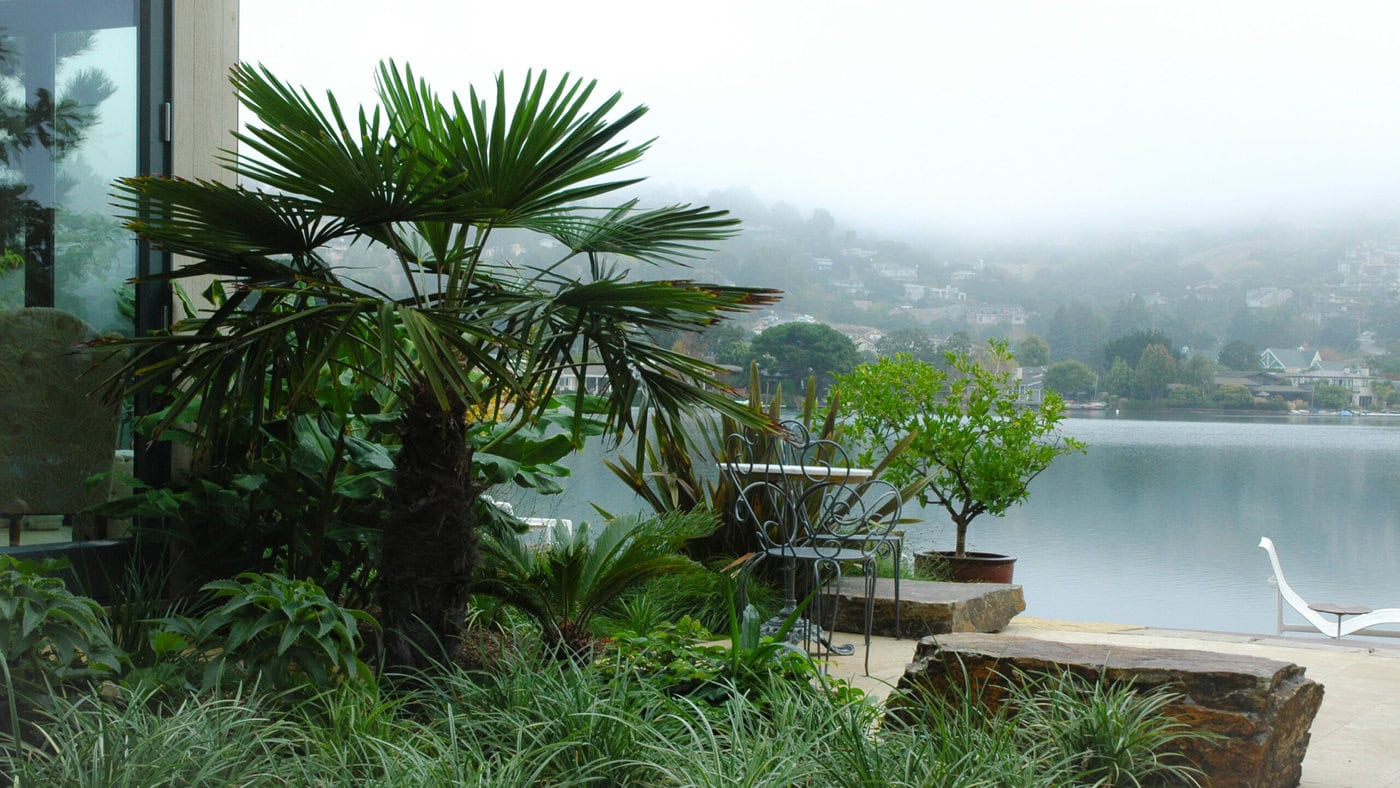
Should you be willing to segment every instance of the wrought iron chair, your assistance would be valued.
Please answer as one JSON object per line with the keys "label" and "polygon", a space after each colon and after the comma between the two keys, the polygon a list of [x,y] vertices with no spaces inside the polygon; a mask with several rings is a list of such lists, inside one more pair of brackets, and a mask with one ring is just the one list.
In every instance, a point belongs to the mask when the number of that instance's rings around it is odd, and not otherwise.
{"label": "wrought iron chair", "polygon": [[762,562],[770,558],[783,562],[784,606],[780,615],[763,626],[765,634],[774,634],[796,609],[798,565],[805,567],[814,592],[806,615],[788,635],[820,659],[832,653],[851,654],[855,647],[834,648],[824,625],[837,619],[842,574],[848,566],[859,566],[864,578],[864,606],[865,666],[868,674],[877,563],[876,554],[891,538],[890,530],[900,514],[900,491],[888,482],[871,479],[871,471],[852,467],[848,453],[834,441],[814,439],[799,421],[782,421],[779,434],[751,436],[737,433],[727,437],[722,468],[735,489],[734,517],[753,526],[759,546],[740,573],[740,605],[745,600],[747,584]]}

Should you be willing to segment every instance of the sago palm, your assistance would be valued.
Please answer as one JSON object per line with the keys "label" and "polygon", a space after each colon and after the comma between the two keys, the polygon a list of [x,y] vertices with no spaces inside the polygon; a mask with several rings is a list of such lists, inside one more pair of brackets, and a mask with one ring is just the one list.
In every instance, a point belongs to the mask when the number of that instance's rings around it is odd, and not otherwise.
{"label": "sago palm", "polygon": [[702,569],[677,552],[687,541],[710,534],[717,524],[713,514],[699,510],[691,512],[671,512],[648,519],[633,514],[610,520],[596,535],[590,533],[586,523],[542,549],[509,535],[483,537],[483,573],[476,589],[518,608],[540,623],[545,643],[554,653],[586,661],[591,656],[594,639],[588,627],[593,619],[624,592],[646,580],[662,574]]}
{"label": "sago palm", "polygon": [[[505,422],[490,432],[499,440],[541,416],[565,371],[583,381],[585,364],[601,364],[610,383],[609,433],[618,437],[631,425],[633,400],[641,399],[673,419],[690,409],[713,408],[751,423],[756,416],[708,386],[713,367],[650,341],[649,331],[701,329],[728,314],[773,301],[776,292],[681,281],[637,281],[608,261],[615,256],[646,262],[678,261],[735,232],[738,222],[720,210],[682,205],[643,210],[631,199],[599,207],[600,200],[639,181],[618,176],[648,149],[618,139],[646,110],[642,106],[613,116],[620,93],[594,103],[594,83],[528,75],[513,102],[499,76],[490,102],[475,91],[445,100],[392,61],[379,67],[379,106],[348,117],[331,94],[322,103],[258,67],[239,66],[232,75],[239,100],[256,117],[224,164],[244,186],[156,177],[125,179],[116,188],[130,228],[152,244],[195,261],[163,278],[215,277],[215,308],[178,324],[169,336],[136,338],[129,387],[174,383],[176,408],[199,397],[200,424],[210,441],[219,441],[218,424],[227,413],[268,414],[316,407],[314,382],[328,365],[345,381],[374,381],[399,398],[399,451],[380,563],[380,611],[391,666],[420,667],[458,632],[475,562],[474,505],[483,488],[473,470],[472,422]],[[510,261],[489,246],[494,232],[504,227],[534,231],[560,251],[557,261],[531,266]],[[400,289],[374,284],[356,268],[336,263],[346,248],[376,250]]]}

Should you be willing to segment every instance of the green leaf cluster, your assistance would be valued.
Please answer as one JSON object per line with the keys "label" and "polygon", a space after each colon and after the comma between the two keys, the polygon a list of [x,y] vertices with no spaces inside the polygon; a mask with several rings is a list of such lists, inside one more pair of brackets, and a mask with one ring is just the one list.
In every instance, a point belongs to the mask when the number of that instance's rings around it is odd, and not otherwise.
{"label": "green leaf cluster", "polygon": [[122,670],[125,656],[114,644],[101,606],[92,599],[77,595],[68,590],[63,581],[50,573],[64,567],[62,563],[25,561],[9,555],[0,555],[0,654],[10,675],[20,685],[32,688],[40,686],[47,680],[61,681],[86,677],[114,675]]}
{"label": "green leaf cluster", "polygon": [[[146,279],[159,286],[212,277],[208,301],[162,335],[132,338],[130,363],[110,380],[127,392],[162,385],[173,402],[158,427],[172,430],[191,406],[203,440],[236,457],[239,432],[252,453],[261,439],[237,426],[332,411],[334,426],[400,411],[389,428],[399,440],[391,486],[386,493],[377,567],[379,613],[386,626],[386,660],[405,668],[426,668],[428,645],[452,642],[470,591],[480,494],[492,483],[508,481],[546,487],[566,444],[552,434],[527,432],[545,422],[558,392],[576,417],[563,431],[575,448],[594,427],[583,388],[565,393],[562,382],[601,368],[610,388],[601,416],[609,440],[620,441],[635,424],[634,404],[643,398],[665,421],[712,408],[751,425],[759,421],[712,383],[720,368],[674,349],[659,336],[700,331],[725,318],[776,301],[776,290],[633,277],[621,259],[647,264],[688,260],[737,232],[738,220],[722,210],[686,205],[647,207],[617,193],[639,181],[622,173],[650,148],[624,139],[646,108],[622,109],[620,94],[598,95],[595,83],[528,72],[516,91],[501,76],[486,90],[442,96],[409,68],[386,61],[378,71],[376,107],[349,111],[328,93],[322,100],[258,67],[240,64],[231,75],[238,98],[253,119],[224,158],[229,183],[151,176],[120,180],[114,197],[126,226],[154,247],[191,258],[191,264]],[[309,571],[327,563],[336,496],[322,494],[306,535]],[[518,231],[552,259],[517,254],[501,231]]]}
{"label": "green leaf cluster", "polygon": [[362,644],[358,628],[360,623],[373,624],[374,619],[362,611],[343,608],[337,605],[312,581],[290,579],[279,574],[247,572],[232,579],[208,583],[203,588],[221,602],[202,617],[178,615],[163,618],[151,636],[151,647],[159,658],[186,661],[200,672],[203,687],[255,682],[264,687],[277,690],[299,687],[323,688],[342,681],[363,682],[372,679],[368,666],[358,657]]}
{"label": "green leaf cluster", "polygon": [[[397,447],[383,429],[394,413],[366,417],[355,414],[340,415],[331,406],[316,413],[284,413],[259,423],[229,413],[219,427],[236,449],[223,453],[208,448],[198,470],[156,489],[131,479],[133,494],[97,505],[93,510],[109,517],[149,517],[145,535],[178,543],[192,562],[191,569],[203,579],[225,577],[240,571],[276,571],[297,577],[314,578],[336,598],[354,605],[369,601],[369,579],[378,551]],[[192,423],[190,429],[166,429],[161,439],[198,449],[208,445],[192,430],[201,427]],[[166,415],[158,412],[141,420],[137,429],[145,431]],[[181,419],[194,419],[198,404],[189,405]]]}
{"label": "green leaf cluster", "polygon": [[757,637],[757,613],[745,613],[753,618],[752,632],[741,640],[736,631],[729,645],[702,642],[709,634],[697,623],[687,617],[644,634],[619,632],[590,667],[615,683],[644,681],[659,691],[693,702],[720,721],[724,706],[740,697],[760,709],[771,709],[778,695],[771,690],[775,683],[816,691],[817,684],[836,697],[852,701],[862,693],[840,679],[821,679],[817,665],[805,652],[769,637]]}

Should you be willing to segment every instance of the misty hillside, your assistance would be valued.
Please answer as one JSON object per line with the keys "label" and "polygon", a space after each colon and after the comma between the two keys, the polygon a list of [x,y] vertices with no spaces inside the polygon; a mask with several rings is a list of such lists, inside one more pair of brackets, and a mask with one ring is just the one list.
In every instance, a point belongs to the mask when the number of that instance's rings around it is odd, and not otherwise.
{"label": "misty hillside", "polygon": [[[1154,227],[1048,239],[983,240],[926,238],[919,241],[862,233],[821,208],[804,212],[784,203],[764,204],[743,191],[713,192],[697,201],[729,209],[744,220],[743,233],[695,264],[686,275],[703,280],[780,288],[786,292],[777,319],[809,316],[819,322],[884,330],[919,324],[935,333],[1019,339],[1032,333],[1052,339],[1072,316],[1100,324],[1093,332],[1107,339],[1144,329],[1159,329],[1182,347],[1211,352],[1235,339],[1260,347],[1314,347],[1341,356],[1368,351],[1400,340],[1400,320],[1393,318],[1400,295],[1400,235],[1387,215],[1360,215],[1328,222],[1279,220],[1248,225],[1173,229]],[[1052,357],[1064,357],[1051,342]]]}

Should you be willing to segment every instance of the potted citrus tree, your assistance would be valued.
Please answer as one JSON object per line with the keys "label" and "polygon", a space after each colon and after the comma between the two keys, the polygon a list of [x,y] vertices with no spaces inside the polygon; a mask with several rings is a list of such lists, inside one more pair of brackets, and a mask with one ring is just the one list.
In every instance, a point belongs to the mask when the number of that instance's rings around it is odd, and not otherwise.
{"label": "potted citrus tree", "polygon": [[1000,516],[1029,497],[1029,485],[1058,455],[1085,450],[1083,444],[1057,430],[1066,412],[1062,400],[1050,391],[1037,408],[1018,403],[1021,388],[1014,374],[1015,364],[1005,342],[992,341],[979,359],[968,353],[949,353],[942,369],[903,353],[858,367],[850,374],[838,378],[842,408],[862,448],[861,462],[871,463],[903,439],[910,443],[890,462],[884,476],[902,486],[921,481],[920,504],[941,506],[956,528],[955,550],[916,555],[916,562],[935,561],[946,564],[954,580],[1011,582],[1013,557],[966,550],[969,525],[983,515]]}

